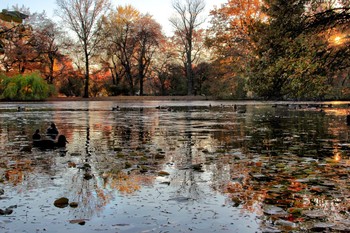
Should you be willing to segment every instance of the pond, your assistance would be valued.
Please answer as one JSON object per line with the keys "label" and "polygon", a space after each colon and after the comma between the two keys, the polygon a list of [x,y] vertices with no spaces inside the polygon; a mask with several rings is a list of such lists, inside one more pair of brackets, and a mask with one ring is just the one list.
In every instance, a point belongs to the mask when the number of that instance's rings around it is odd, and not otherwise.
{"label": "pond", "polygon": [[[81,101],[73,102],[64,101],[60,102],[18,103],[0,103],[0,232],[212,232],[347,232],[350,227],[350,184],[349,180],[350,164],[350,128],[347,124],[346,117],[350,110],[346,102],[312,103],[297,103],[189,101]],[[46,150],[31,148],[33,132],[38,128],[43,136],[51,122],[55,122],[60,133],[66,136],[68,143],[65,148]]]}

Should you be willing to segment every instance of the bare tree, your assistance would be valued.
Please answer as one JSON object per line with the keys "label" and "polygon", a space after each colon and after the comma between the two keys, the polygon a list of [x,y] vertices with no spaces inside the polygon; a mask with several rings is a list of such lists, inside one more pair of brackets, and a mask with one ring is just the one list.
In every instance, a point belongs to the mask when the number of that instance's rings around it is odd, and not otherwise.
{"label": "bare tree", "polygon": [[110,4],[109,0],[55,0],[59,8],[58,13],[61,18],[66,24],[67,27],[75,33],[78,39],[79,44],[84,54],[85,72],[85,82],[84,93],[83,97],[88,99],[89,95],[89,70],[90,60],[96,51],[96,49],[101,40],[101,17],[105,15],[109,9]]}
{"label": "bare tree", "polygon": [[177,14],[169,20],[173,26],[175,30],[175,34],[180,37],[181,42],[183,47],[183,51],[185,56],[185,69],[187,80],[187,90],[188,95],[193,95],[194,77],[192,64],[194,60],[193,53],[193,41],[194,33],[196,30],[204,21],[199,18],[199,14],[203,12],[205,7],[205,4],[204,0],[184,0],[184,4],[179,0],[174,0],[172,4]]}

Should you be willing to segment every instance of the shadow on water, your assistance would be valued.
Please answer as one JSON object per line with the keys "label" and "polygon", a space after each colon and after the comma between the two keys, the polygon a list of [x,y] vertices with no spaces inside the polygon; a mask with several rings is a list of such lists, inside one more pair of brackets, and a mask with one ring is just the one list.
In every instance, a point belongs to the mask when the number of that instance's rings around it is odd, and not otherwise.
{"label": "shadow on water", "polygon": [[[322,231],[345,232],[350,228],[349,213],[349,181],[350,158],[349,128],[346,124],[347,105],[311,105],[262,103],[212,102],[122,102],[104,102],[78,102],[27,103],[21,104],[22,111],[17,111],[17,105],[4,103],[0,104],[0,229],[4,232],[32,232],[36,231],[61,232],[115,232],[278,232]],[[52,121],[56,123],[61,134],[66,135],[69,144],[63,149],[41,151],[36,148],[28,149],[31,144],[31,136],[37,128],[43,133]],[[55,201],[67,198],[67,203],[59,205]]]}

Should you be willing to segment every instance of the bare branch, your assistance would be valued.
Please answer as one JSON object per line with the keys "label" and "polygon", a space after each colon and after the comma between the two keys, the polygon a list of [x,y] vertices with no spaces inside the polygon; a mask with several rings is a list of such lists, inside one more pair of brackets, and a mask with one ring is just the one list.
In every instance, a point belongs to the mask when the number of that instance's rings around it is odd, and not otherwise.
{"label": "bare branch", "polygon": [[174,0],[172,3],[174,9],[176,13],[176,16],[174,16],[169,19],[175,30],[175,35],[179,37],[182,43],[184,59],[184,63],[187,79],[188,91],[188,95],[193,95],[193,81],[194,83],[192,63],[195,58],[193,58],[193,46],[194,34],[199,27],[205,21],[199,19],[199,15],[204,11],[205,5],[204,0],[184,0],[184,4],[179,0]]}
{"label": "bare branch", "polygon": [[58,15],[62,18],[63,22],[75,33],[78,38],[78,41],[84,53],[85,71],[85,88],[84,97],[88,97],[89,71],[89,65],[90,59],[96,51],[97,45],[101,42],[100,33],[102,29],[100,21],[100,18],[106,14],[109,9],[110,5],[109,0],[56,0],[59,10],[57,11]]}

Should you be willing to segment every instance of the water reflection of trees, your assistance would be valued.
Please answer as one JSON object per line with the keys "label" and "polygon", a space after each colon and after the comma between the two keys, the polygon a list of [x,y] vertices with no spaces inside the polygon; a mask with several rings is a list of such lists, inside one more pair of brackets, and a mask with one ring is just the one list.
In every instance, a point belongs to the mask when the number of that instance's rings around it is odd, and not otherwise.
{"label": "water reflection of trees", "polygon": [[197,155],[193,154],[193,148],[196,144],[196,140],[193,137],[191,118],[191,113],[190,109],[184,113],[184,122],[178,122],[178,124],[182,124],[188,126],[179,130],[179,133],[184,136],[185,139],[180,147],[180,149],[177,154],[176,163],[179,168],[176,174],[173,178],[172,182],[179,185],[174,198],[186,198],[189,200],[198,200],[201,196],[201,191],[198,185],[198,176],[194,170],[193,166],[197,159]]}
{"label": "water reflection of trees", "polygon": [[[69,198],[82,204],[72,212],[81,218],[89,218],[112,200],[116,190],[126,195],[154,182],[154,174],[142,175],[139,170],[134,171],[120,172],[124,167],[123,159],[130,159],[135,165],[148,156],[152,157],[159,149],[166,155],[165,161],[174,162],[179,170],[172,177],[171,184],[178,188],[174,195],[186,197],[195,200],[202,198],[203,192],[198,184],[201,180],[202,173],[193,169],[193,165],[200,164],[211,174],[211,185],[213,189],[228,193],[233,204],[238,208],[260,213],[264,204],[278,205],[287,208],[319,208],[334,213],[337,218],[345,216],[340,213],[350,205],[345,195],[349,190],[346,180],[349,165],[346,146],[349,130],[342,118],[331,112],[301,111],[286,109],[274,109],[269,106],[261,107],[248,106],[245,114],[236,113],[232,107],[204,109],[177,109],[173,111],[147,108],[125,110],[113,112],[105,111],[52,112],[44,114],[45,121],[51,116],[63,132],[69,136],[69,141],[67,157],[60,160],[53,159],[57,154],[40,161],[45,155],[36,153],[16,155],[3,153],[0,162],[3,172],[7,169],[17,170],[23,173],[9,172],[8,181],[23,185],[23,178],[32,174],[45,174],[49,177],[59,174],[67,181],[66,194]],[[42,127],[37,113],[21,113],[14,116],[10,114],[0,119],[0,141],[2,151],[19,151],[20,145],[29,142],[31,134],[38,127]],[[72,167],[69,173],[63,174],[61,164],[70,160],[81,166],[87,162],[91,167],[92,179],[84,180],[84,171]],[[325,183],[318,183],[320,179],[327,180],[333,192],[339,195],[338,200],[323,189]],[[18,161],[17,165],[7,168],[8,161]],[[331,161],[336,154],[341,161]],[[152,165],[158,163],[152,160]]]}
{"label": "water reflection of trees", "polygon": [[[220,189],[229,194],[231,202],[236,207],[262,214],[264,205],[273,205],[281,207],[287,211],[282,219],[299,224],[307,229],[313,224],[305,211],[319,209],[324,214],[318,217],[325,221],[343,223],[349,216],[345,210],[349,205],[349,201],[345,195],[350,189],[344,182],[348,177],[345,171],[348,166],[346,160],[349,156],[344,156],[348,150],[347,145],[340,146],[347,138],[348,133],[343,133],[349,131],[344,122],[333,116],[325,116],[323,112],[291,111],[284,109],[269,115],[259,115],[255,113],[254,125],[250,126],[251,122],[245,122],[245,127],[251,130],[245,130],[244,135],[250,137],[246,145],[237,156],[232,152],[220,157],[216,166],[229,168],[230,178],[220,175],[220,169],[216,169],[217,177],[226,179],[220,187],[220,182],[216,182],[215,189]],[[264,223],[277,221],[267,216]],[[241,135],[242,131],[236,133]]]}
{"label": "water reflection of trees", "polygon": [[[82,169],[75,173],[72,179],[69,195],[76,193],[77,194],[72,196],[72,200],[81,204],[78,208],[74,210],[74,215],[84,219],[89,218],[94,214],[102,210],[104,206],[108,204],[114,196],[116,190],[125,195],[133,193],[140,189],[144,185],[149,185],[154,180],[154,176],[145,176],[136,171],[123,171],[125,167],[124,160],[131,162],[133,156],[138,157],[139,155],[137,150],[147,141],[150,134],[144,127],[142,119],[142,111],[134,111],[129,116],[116,112],[112,112],[109,118],[106,112],[92,111],[86,111],[85,120],[86,118],[86,130],[79,133],[81,135],[86,132],[85,151],[77,161],[84,165],[88,164],[88,169]],[[87,177],[87,173],[91,175]]]}

